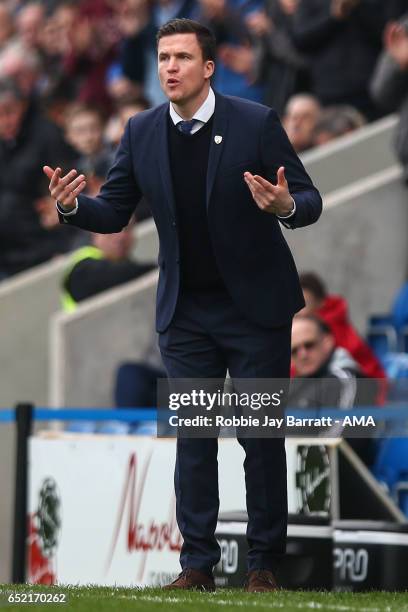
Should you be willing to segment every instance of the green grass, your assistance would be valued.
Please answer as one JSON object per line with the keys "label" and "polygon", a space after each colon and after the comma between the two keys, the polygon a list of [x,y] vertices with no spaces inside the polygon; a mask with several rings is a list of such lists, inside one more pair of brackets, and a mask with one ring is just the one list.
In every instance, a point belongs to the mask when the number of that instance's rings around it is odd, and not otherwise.
{"label": "green grass", "polygon": [[[184,612],[211,612],[217,610],[248,612],[246,611],[261,612],[275,610],[289,611],[312,610],[339,612],[376,612],[380,611],[399,612],[408,612],[408,592],[402,593],[369,592],[365,593],[343,593],[292,591],[281,591],[274,593],[248,594],[241,590],[218,589],[216,593],[180,592],[165,592],[158,588],[139,589],[89,586],[85,587],[47,587],[24,585],[0,585],[0,608],[27,611],[41,610],[56,611],[71,610],[81,612],[102,612],[106,611],[153,612],[157,611]],[[9,593],[27,594],[46,593],[65,593],[67,597],[67,604],[35,604],[7,603]]]}

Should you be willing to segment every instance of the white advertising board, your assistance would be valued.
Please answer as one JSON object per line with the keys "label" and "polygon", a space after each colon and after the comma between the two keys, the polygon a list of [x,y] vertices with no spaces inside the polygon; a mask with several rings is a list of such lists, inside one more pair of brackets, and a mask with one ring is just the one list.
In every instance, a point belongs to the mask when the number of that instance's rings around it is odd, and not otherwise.
{"label": "white advertising board", "polygon": [[[149,585],[160,584],[180,572],[179,559],[181,536],[176,523],[173,478],[175,455],[175,440],[133,436],[119,436],[56,434],[30,438],[29,463],[28,522],[29,526],[27,582],[52,584]],[[245,510],[245,491],[243,467],[244,452],[235,439],[221,439],[219,443],[219,468],[220,512]],[[299,491],[299,470],[303,469],[297,442],[287,441],[289,512],[297,513],[304,502],[304,496]],[[323,461],[319,472],[306,479],[306,491],[317,477],[319,484],[327,482],[327,491],[330,498],[327,464]],[[320,441],[314,448],[326,450]]]}

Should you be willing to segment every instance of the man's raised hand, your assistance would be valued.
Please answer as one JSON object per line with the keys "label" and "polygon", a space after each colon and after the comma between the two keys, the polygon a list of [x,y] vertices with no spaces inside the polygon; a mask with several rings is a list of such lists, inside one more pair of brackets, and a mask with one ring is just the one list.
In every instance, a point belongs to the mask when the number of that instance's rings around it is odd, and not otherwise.
{"label": "man's raised hand", "polygon": [[78,177],[75,168],[62,177],[62,170],[58,167],[54,170],[48,166],[44,166],[43,171],[50,180],[49,189],[52,198],[53,198],[60,203],[64,210],[69,211],[75,209],[75,198],[86,188],[86,183],[85,176],[81,173]]}
{"label": "man's raised hand", "polygon": [[244,179],[248,186],[252,194],[254,200],[260,209],[266,212],[275,214],[283,217],[290,214],[293,209],[293,200],[290,194],[284,172],[283,166],[277,170],[277,181],[276,186],[259,175],[253,175],[249,172],[244,172]]}

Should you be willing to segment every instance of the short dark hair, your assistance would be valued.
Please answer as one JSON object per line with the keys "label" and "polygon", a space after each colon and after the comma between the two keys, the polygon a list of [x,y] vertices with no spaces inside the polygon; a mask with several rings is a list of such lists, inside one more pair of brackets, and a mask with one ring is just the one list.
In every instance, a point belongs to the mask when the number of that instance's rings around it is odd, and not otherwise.
{"label": "short dark hair", "polygon": [[299,275],[300,284],[303,290],[308,290],[316,299],[320,300],[324,300],[327,295],[327,291],[324,283],[322,279],[316,274],[312,272],[305,272]]}
{"label": "short dark hair", "polygon": [[156,35],[157,46],[161,38],[178,34],[195,34],[199,45],[201,49],[204,61],[210,60],[215,62],[216,54],[216,42],[214,34],[205,26],[194,20],[183,18],[177,18],[171,20],[160,27]]}
{"label": "short dark hair", "polygon": [[319,317],[315,315],[311,314],[303,315],[301,314],[296,316],[295,320],[300,321],[309,321],[315,325],[320,335],[334,335],[329,325]]}

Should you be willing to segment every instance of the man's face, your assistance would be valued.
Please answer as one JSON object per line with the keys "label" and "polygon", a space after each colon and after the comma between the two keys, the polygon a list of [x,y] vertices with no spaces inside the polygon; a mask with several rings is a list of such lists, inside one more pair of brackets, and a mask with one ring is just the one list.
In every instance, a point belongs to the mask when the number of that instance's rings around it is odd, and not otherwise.
{"label": "man's face", "polygon": [[0,139],[7,141],[13,140],[18,136],[25,112],[26,108],[26,103],[16,99],[11,95],[6,95],[0,98]]}
{"label": "man's face", "polygon": [[202,52],[195,34],[189,33],[187,34],[176,34],[160,38],[158,45],[158,72],[161,86],[165,94],[171,102],[181,106],[200,100],[208,88],[209,79],[215,70],[213,61],[203,59]]}
{"label": "man's face", "polygon": [[98,153],[102,146],[103,130],[101,121],[96,113],[89,112],[81,112],[70,120],[66,130],[66,136],[69,143],[82,155],[92,155]]}
{"label": "man's face", "polygon": [[319,113],[318,106],[311,100],[299,98],[301,99],[296,99],[289,103],[283,122],[289,138],[296,151],[301,151],[311,146],[313,131],[316,125]]}
{"label": "man's face", "polygon": [[292,341],[291,346],[292,356],[292,360],[297,376],[313,376],[321,367],[329,357],[334,347],[334,341],[332,336],[327,334],[323,334],[314,322],[300,317],[294,317],[292,328]]}

